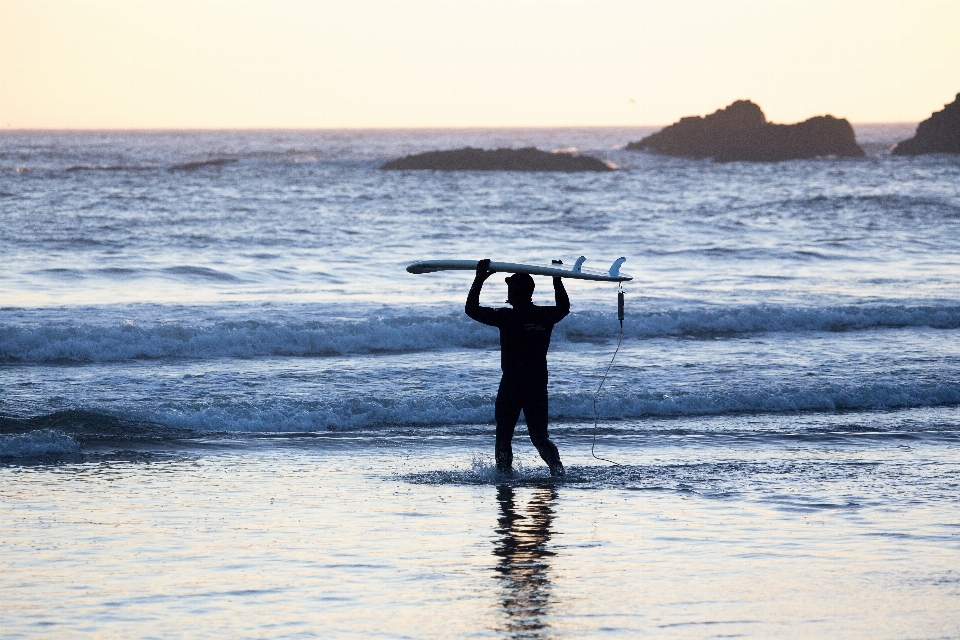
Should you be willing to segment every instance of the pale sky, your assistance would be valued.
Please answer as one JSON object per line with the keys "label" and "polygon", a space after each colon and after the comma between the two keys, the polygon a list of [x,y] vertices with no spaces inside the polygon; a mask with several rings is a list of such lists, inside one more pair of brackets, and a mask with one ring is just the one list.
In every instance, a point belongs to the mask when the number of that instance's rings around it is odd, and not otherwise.
{"label": "pale sky", "polygon": [[960,0],[747,0],[567,0],[0,0],[0,128],[269,128],[579,126],[668,124],[683,116],[709,113],[741,97],[755,100],[773,122],[792,122],[827,113],[856,122],[919,121],[960,93]]}

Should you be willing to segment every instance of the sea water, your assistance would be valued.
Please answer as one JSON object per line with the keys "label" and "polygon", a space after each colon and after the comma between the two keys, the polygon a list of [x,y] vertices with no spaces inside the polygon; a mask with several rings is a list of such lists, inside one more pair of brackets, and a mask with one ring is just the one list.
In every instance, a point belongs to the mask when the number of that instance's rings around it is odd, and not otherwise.
{"label": "sea water", "polygon": [[[653,129],[0,133],[0,630],[4,637],[316,636],[331,637],[960,637],[960,270],[960,159],[954,156],[892,157],[889,145],[912,134],[910,125],[862,125],[856,131],[868,157],[751,164],[674,159],[622,150]],[[462,314],[471,273],[407,274],[405,265],[426,257],[571,262],[581,255],[600,269],[624,255],[626,310],[620,349],[598,397],[596,392],[621,337],[614,284],[568,281],[573,313],[556,326],[549,358],[551,431],[568,470],[565,481],[553,481],[519,426],[514,445],[519,465],[511,478],[499,476],[492,465],[493,406],[499,375],[498,334]],[[618,168],[609,173],[383,172],[381,163],[408,153],[465,146],[527,146],[592,154]],[[482,304],[502,306],[507,287],[494,275],[483,288]],[[538,278],[535,303],[552,304],[551,282]]]}

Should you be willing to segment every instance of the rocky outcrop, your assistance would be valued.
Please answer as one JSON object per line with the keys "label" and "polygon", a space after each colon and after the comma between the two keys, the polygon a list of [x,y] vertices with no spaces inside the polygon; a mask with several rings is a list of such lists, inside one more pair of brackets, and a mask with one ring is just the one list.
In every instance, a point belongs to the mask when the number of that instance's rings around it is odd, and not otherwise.
{"label": "rocky outcrop", "polygon": [[469,147],[445,151],[434,151],[411,155],[388,162],[380,168],[384,170],[428,170],[451,171],[542,171],[563,172],[606,171],[613,170],[610,166],[596,158],[568,153],[555,153],[543,151],[533,148],[485,150]]}
{"label": "rocky outcrop", "polygon": [[960,153],[960,93],[953,102],[948,104],[941,111],[935,112],[930,117],[919,124],[914,137],[897,144],[892,151],[892,155],[907,155],[912,156],[931,153]]}
{"label": "rocky outcrop", "polygon": [[739,100],[724,108],[704,117],[687,117],[639,141],[628,144],[626,148],[630,150],[648,150],[666,155],[697,158],[712,158],[716,161],[778,161],[826,156],[859,157],[866,155],[856,142],[854,131],[848,121],[830,116],[818,116],[796,124],[788,125],[768,123],[759,106],[748,100]]}

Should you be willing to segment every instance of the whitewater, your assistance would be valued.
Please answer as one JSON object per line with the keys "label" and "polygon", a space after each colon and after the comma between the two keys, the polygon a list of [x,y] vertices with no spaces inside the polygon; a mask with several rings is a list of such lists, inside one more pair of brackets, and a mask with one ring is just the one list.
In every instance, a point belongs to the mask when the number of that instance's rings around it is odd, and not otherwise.
{"label": "whitewater", "polygon": [[[950,603],[960,584],[960,523],[954,514],[960,477],[960,160],[952,156],[891,157],[887,149],[914,129],[907,125],[856,125],[868,157],[767,163],[713,163],[624,151],[651,128],[356,131],[0,132],[0,553],[4,561],[0,621],[10,638],[68,633],[147,637],[200,619],[210,635],[334,635],[340,637],[552,637],[739,634],[749,636],[956,637],[960,622]],[[408,274],[404,266],[420,259],[574,260],[581,254],[596,268],[626,256],[624,340],[594,410],[594,395],[619,339],[615,285],[568,280],[573,313],[555,327],[549,359],[551,431],[570,474],[565,483],[552,483],[520,426],[515,444],[521,466],[511,480],[492,471],[493,409],[499,376],[498,335],[462,313],[471,273]],[[412,152],[465,147],[532,146],[595,155],[618,169],[602,174],[379,171],[383,162]],[[89,587],[74,552],[104,566],[101,587]],[[507,288],[496,275],[484,287],[482,305],[502,306]],[[552,304],[550,280],[538,277],[534,302]],[[121,531],[112,552],[101,546],[106,524]],[[595,435],[598,451],[621,467],[589,456]],[[121,594],[126,583],[145,591],[142,598]]]}

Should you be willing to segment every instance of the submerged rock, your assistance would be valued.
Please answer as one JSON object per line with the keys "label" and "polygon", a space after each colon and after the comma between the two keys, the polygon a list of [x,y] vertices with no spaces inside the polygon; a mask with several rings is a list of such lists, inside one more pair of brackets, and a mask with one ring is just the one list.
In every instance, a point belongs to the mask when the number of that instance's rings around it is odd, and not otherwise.
{"label": "submerged rock", "polygon": [[848,121],[830,116],[818,116],[796,124],[786,125],[769,123],[759,106],[748,100],[738,100],[727,107],[704,117],[696,116],[686,117],[656,133],[626,146],[628,150],[648,150],[667,155],[697,158],[711,157],[717,161],[777,161],[825,156],[860,157],[866,155],[856,142],[854,131]]}
{"label": "submerged rock", "polygon": [[933,113],[930,118],[920,123],[913,138],[898,143],[892,151],[893,155],[916,155],[932,153],[960,153],[960,93],[953,102],[945,105],[944,109]]}
{"label": "submerged rock", "polygon": [[485,150],[469,147],[459,149],[443,151],[434,151],[411,155],[385,163],[380,169],[387,170],[491,171],[548,171],[561,172],[612,171],[611,167],[597,158],[560,152],[556,153],[543,151],[533,148]]}

